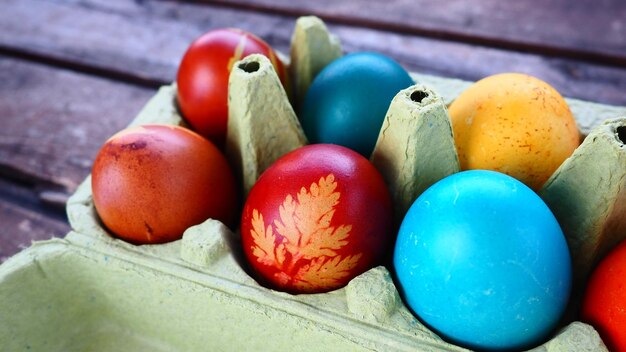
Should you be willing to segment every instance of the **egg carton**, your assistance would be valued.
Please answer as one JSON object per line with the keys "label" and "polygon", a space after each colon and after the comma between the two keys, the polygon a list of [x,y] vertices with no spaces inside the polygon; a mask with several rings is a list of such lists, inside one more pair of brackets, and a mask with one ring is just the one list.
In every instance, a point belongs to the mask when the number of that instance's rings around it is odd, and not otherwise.
{"label": "egg carton", "polygon": [[[381,265],[352,279],[346,287],[328,293],[291,295],[261,286],[248,274],[238,234],[213,219],[187,229],[181,240],[159,245],[134,245],[113,237],[101,224],[93,203],[89,176],[67,203],[67,212],[73,230],[64,238],[37,242],[0,265],[0,344],[2,350],[65,351],[268,351],[289,350],[332,351],[460,351],[466,350],[447,342],[423,325],[405,306],[388,269]],[[567,99],[582,135],[590,135],[539,192],[561,222],[572,251],[576,271],[583,279],[598,258],[626,233],[623,216],[626,185],[625,118],[603,121],[626,113],[626,108]],[[416,85],[398,93],[391,104],[372,161],[389,182],[397,213],[404,212],[419,193],[442,177],[459,171],[446,107],[470,82],[412,73]],[[268,59],[254,54],[234,65],[229,86],[229,130],[227,152],[236,169],[245,194],[265,168],[283,154],[307,143],[290,103]],[[290,68],[295,90],[293,104],[297,105],[316,73],[341,54],[340,45],[317,17],[302,17],[296,22],[290,56]],[[607,351],[595,329],[576,320],[565,325],[535,351]],[[163,86],[132,122],[130,126],[151,123],[185,125],[176,106],[176,86]],[[396,147],[411,145],[409,153],[425,163],[407,162]]]}

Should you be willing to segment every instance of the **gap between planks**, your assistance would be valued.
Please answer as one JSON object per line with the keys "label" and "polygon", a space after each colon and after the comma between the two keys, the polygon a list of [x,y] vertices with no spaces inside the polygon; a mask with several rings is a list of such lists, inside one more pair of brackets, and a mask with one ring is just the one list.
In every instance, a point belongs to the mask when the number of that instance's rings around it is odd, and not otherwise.
{"label": "gap between planks", "polygon": [[586,50],[582,48],[573,48],[494,37],[489,37],[477,34],[466,33],[456,30],[435,29],[413,24],[409,25],[382,20],[375,20],[332,13],[319,10],[289,8],[260,3],[250,3],[245,1],[221,0],[178,0],[181,2],[202,5],[209,5],[227,8],[274,15],[282,15],[296,18],[300,16],[313,15],[320,17],[326,22],[354,27],[361,27],[402,34],[406,34],[435,39],[473,45],[495,48],[524,53],[536,54],[544,56],[557,57],[622,68],[626,66],[626,52],[622,56],[618,53],[607,53],[596,51]]}
{"label": "gap between planks", "polygon": [[25,50],[22,48],[15,48],[0,44],[0,55],[28,62],[40,64],[51,67],[68,70],[97,77],[134,85],[147,88],[158,89],[160,86],[172,83],[168,81],[143,76],[131,73],[131,72],[102,67],[70,58],[56,57],[48,53],[39,53]]}

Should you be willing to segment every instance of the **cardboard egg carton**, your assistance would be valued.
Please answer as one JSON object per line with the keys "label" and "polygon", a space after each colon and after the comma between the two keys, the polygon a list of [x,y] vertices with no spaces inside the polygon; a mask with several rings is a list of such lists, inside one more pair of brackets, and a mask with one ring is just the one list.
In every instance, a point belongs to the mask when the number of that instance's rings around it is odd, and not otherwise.
{"label": "cardboard egg carton", "polygon": [[[238,234],[214,219],[187,229],[181,240],[165,244],[137,246],[115,238],[102,226],[94,207],[89,176],[68,201],[67,212],[73,230],[64,238],[35,243],[0,266],[0,346],[6,351],[86,351],[278,351],[282,350],[339,351],[461,351],[465,349],[446,342],[422,324],[404,305],[388,269],[380,265],[353,279],[346,287],[328,293],[292,295],[260,286],[247,272]],[[341,54],[340,45],[317,17],[303,17],[296,22],[289,64],[296,93],[291,104],[268,60],[259,54],[250,56],[234,65],[229,88],[229,132],[226,150],[246,194],[266,167],[281,155],[307,143],[291,105],[297,105],[316,73]],[[626,236],[623,220],[626,178],[625,118],[602,124],[605,119],[626,115],[626,109],[568,99],[582,134],[589,136],[540,191],[563,225],[579,272],[586,270],[621,236]],[[417,85],[400,92],[392,102],[371,161],[380,169],[390,186],[397,214],[403,214],[414,199],[432,183],[459,170],[446,107],[470,82],[412,73]],[[581,322],[570,322],[534,351],[607,351],[594,328]],[[159,123],[185,125],[176,107],[176,86],[163,86],[130,124]],[[424,162],[405,161],[405,152]],[[577,207],[575,215],[569,216],[573,205]],[[595,255],[582,256],[592,248]],[[589,200],[589,191],[598,193]],[[426,139],[424,125],[430,127]],[[592,175],[583,181],[580,175]]]}

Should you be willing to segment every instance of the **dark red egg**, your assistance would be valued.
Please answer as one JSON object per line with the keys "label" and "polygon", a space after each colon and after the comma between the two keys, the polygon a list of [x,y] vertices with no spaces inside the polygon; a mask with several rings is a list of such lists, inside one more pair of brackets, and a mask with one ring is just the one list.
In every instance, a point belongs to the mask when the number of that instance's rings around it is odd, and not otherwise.
{"label": "dark red egg", "polygon": [[226,135],[228,115],[228,83],[231,70],[235,62],[255,53],[262,54],[270,59],[283,85],[287,86],[287,76],[286,69],[274,50],[264,41],[251,33],[239,29],[229,28],[222,28],[209,31],[193,41],[182,58],[177,75],[178,103],[183,115],[195,131],[208,138],[219,146],[223,145]]}
{"label": "dark red egg", "polygon": [[241,224],[242,241],[244,252],[259,281],[278,290],[294,293],[307,293],[326,292],[345,286],[351,279],[378,264],[392,241],[392,205],[389,193],[382,176],[368,160],[354,151],[337,145],[316,144],[303,147],[286,154],[265,171],[251,190],[244,207]]}

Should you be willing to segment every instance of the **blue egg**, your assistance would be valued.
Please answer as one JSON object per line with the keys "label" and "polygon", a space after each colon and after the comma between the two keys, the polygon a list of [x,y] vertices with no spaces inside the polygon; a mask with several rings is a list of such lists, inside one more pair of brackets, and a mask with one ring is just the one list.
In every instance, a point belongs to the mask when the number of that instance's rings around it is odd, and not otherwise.
{"label": "blue egg", "polygon": [[306,94],[299,116],[305,134],[311,143],[325,143],[338,144],[352,149],[369,158],[374,148],[384,119],[392,99],[399,91],[415,84],[408,72],[393,60],[381,54],[365,52],[346,55],[330,63],[315,77]]}
{"label": "blue egg", "polygon": [[524,349],[544,343],[556,326],[568,302],[572,279],[570,254],[562,231],[554,216],[539,196],[521,182],[509,176],[493,171],[473,170],[454,174],[439,181],[424,192],[413,204],[403,220],[398,236],[393,259],[400,291],[411,310],[424,322],[442,337],[460,346],[483,350]]}

